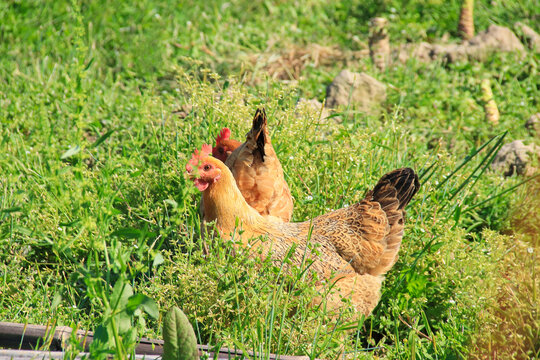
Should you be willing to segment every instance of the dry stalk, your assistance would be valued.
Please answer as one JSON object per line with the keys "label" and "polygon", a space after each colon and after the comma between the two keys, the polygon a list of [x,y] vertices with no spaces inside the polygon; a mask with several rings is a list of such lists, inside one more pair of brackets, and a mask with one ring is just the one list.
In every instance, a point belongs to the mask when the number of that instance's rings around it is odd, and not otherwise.
{"label": "dry stalk", "polygon": [[493,97],[493,93],[491,88],[489,79],[484,79],[481,84],[482,100],[484,104],[485,118],[489,122],[493,125],[497,125],[499,122],[500,114],[496,103]]}
{"label": "dry stalk", "polygon": [[386,18],[376,17],[370,20],[369,27],[369,44],[370,56],[373,62],[378,69],[381,70],[385,69],[388,64],[390,56],[390,45],[388,32],[386,26],[388,22]]}
{"label": "dry stalk", "polygon": [[458,32],[463,40],[467,40],[471,39],[474,35],[474,17],[473,12],[474,4],[474,0],[463,0],[460,15],[458,27]]}

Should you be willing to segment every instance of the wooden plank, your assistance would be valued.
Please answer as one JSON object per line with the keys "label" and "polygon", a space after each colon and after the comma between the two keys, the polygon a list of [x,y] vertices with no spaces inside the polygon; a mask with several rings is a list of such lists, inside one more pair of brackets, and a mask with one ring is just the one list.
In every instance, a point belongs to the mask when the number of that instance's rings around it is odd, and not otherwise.
{"label": "wooden plank", "polygon": [[73,330],[69,327],[56,327],[54,330],[50,327],[39,325],[34,325],[4,322],[0,322],[0,346],[10,348],[31,349],[44,344],[47,338],[50,341],[49,348],[53,351],[58,351],[62,349],[62,342],[64,339],[68,339]]}
{"label": "wooden plank", "polygon": [[[45,351],[23,350],[0,350],[0,360],[27,360],[34,359],[32,360],[51,359],[64,359],[64,352],[58,351]],[[161,358],[159,355],[136,355],[135,359],[157,360]],[[83,359],[84,356],[88,356],[88,353],[80,353],[74,359]]]}
{"label": "wooden plank", "polygon": [[[23,324],[6,322],[0,322],[0,347],[12,349],[27,350],[33,350],[45,343],[46,339],[50,345],[48,347],[49,351],[40,353],[48,353],[61,352],[73,332],[72,328],[63,326],[54,328],[54,334],[52,327],[40,325]],[[221,348],[216,354],[211,346],[204,345],[198,345],[200,355],[207,355],[211,359],[216,358],[221,360],[239,358],[259,358],[263,357],[272,360],[276,359],[287,360],[306,360],[310,357],[304,356],[293,356],[270,354],[266,357],[252,352],[245,353],[239,350]],[[163,354],[163,340],[141,338],[135,351],[137,355],[158,356]],[[88,331],[77,330],[76,334],[85,351],[89,351],[89,347],[93,339],[93,333]]]}

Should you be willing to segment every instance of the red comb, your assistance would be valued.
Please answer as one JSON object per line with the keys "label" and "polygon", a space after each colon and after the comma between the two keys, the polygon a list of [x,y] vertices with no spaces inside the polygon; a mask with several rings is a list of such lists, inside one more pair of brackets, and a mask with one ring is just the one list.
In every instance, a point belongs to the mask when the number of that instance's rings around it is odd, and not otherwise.
{"label": "red comb", "polygon": [[203,156],[207,156],[211,154],[212,152],[212,146],[208,144],[203,144],[201,150],[201,157]]}
{"label": "red comb", "polygon": [[223,128],[218,136],[217,135],[216,142],[216,146],[218,145],[220,141],[229,139],[231,135],[231,130],[227,128]]}
{"label": "red comb", "polygon": [[192,170],[192,166],[196,167],[198,166],[201,159],[202,158],[207,156],[211,154],[212,152],[212,146],[207,144],[203,144],[201,150],[195,149],[194,153],[192,154],[192,158],[190,159],[188,164],[186,166],[186,170],[190,171]]}

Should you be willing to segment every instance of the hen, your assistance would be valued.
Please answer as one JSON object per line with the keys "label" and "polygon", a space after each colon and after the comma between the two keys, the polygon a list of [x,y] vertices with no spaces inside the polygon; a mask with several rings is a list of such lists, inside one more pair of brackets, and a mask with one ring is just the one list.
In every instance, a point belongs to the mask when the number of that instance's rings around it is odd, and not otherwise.
{"label": "hen", "polygon": [[264,109],[257,109],[253,121],[252,128],[248,133],[243,144],[235,140],[230,139],[230,129],[223,128],[216,140],[216,145],[212,150],[212,154],[226,164],[231,171],[238,187],[248,204],[264,216],[274,216],[286,222],[290,221],[293,209],[292,197],[288,186],[285,180],[282,167],[271,143],[267,123],[267,117]]}
{"label": "hen", "polygon": [[[383,176],[373,190],[369,191],[363,200],[347,208],[343,208],[301,223],[285,223],[261,216],[254,208],[250,207],[236,185],[234,177],[228,167],[219,160],[210,156],[211,148],[206,144],[200,152],[196,150],[186,168],[189,177],[203,194],[204,204],[204,223],[215,222],[215,227],[222,237],[240,239],[243,244],[262,249],[263,256],[269,256],[277,261],[282,261],[291,247],[296,246],[292,261],[293,266],[300,266],[305,255],[314,261],[310,269],[318,274],[319,278],[337,282],[340,293],[327,298],[327,303],[332,308],[339,308],[342,296],[350,298],[358,313],[368,315],[378,303],[383,276],[396,262],[403,234],[404,222],[404,208],[419,189],[418,177],[412,169],[406,168],[395,170]],[[261,236],[261,240],[253,243],[250,240]]]}
{"label": "hen", "polygon": [[243,144],[241,142],[230,138],[231,134],[231,130],[227,128],[223,128],[220,132],[216,139],[216,146],[212,148],[212,155],[220,160],[225,163],[227,159],[231,154],[235,150]]}

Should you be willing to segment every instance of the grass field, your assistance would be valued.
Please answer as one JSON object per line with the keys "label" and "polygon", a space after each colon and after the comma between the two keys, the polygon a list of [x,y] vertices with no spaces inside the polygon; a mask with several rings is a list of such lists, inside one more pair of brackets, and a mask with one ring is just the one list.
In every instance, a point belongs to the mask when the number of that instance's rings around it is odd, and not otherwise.
{"label": "grass field", "polygon": [[[494,54],[483,62],[423,63],[413,59],[378,72],[368,57],[305,63],[297,75],[275,80],[259,60],[319,44],[334,53],[358,52],[367,48],[368,20],[374,16],[388,17],[391,43],[436,41],[445,35],[456,43],[460,1],[256,1],[36,1],[2,1],[0,5],[0,321],[66,325],[98,332],[91,357],[127,357],[134,349],[137,337],[161,338],[161,319],[168,308],[177,304],[189,317],[200,343],[258,351],[261,358],[273,352],[330,359],[344,353],[350,358],[381,359],[536,358],[540,351],[538,290],[540,202],[540,180],[517,176],[507,178],[489,169],[490,160],[502,144],[517,139],[539,144],[522,125],[540,109],[539,55]],[[399,260],[385,280],[382,299],[372,315],[360,323],[350,323],[347,310],[339,320],[328,318],[323,307],[309,306],[316,290],[301,272],[285,274],[269,262],[253,259],[243,252],[231,256],[229,243],[217,241],[205,257],[199,240],[198,191],[184,176],[184,167],[193,150],[212,140],[223,126],[231,127],[234,136],[242,140],[257,106],[266,107],[274,146],[280,158],[295,201],[294,221],[301,221],[355,202],[386,172],[405,165],[418,170],[423,185],[408,209],[407,225]],[[376,116],[345,108],[341,114],[342,121],[320,120],[317,112],[294,108],[300,98],[324,100],[326,87],[345,66],[352,71],[364,71],[388,85],[388,97]],[[539,31],[539,1],[494,1],[476,1],[475,26],[479,31],[494,23],[510,27],[519,20]],[[495,127],[485,122],[479,81],[489,77],[502,117]],[[73,357],[80,350],[75,344],[66,355]]]}

